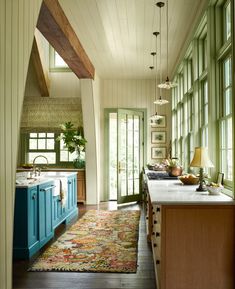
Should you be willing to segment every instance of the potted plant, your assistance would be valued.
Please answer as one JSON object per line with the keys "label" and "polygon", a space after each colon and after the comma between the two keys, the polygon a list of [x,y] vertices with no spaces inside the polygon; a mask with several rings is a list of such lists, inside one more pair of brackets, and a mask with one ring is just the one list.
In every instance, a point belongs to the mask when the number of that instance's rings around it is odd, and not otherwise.
{"label": "potted plant", "polygon": [[76,129],[72,123],[71,122],[67,122],[65,123],[60,125],[61,131],[62,129],[62,134],[57,138],[57,142],[63,140],[64,143],[66,148],[67,148],[70,153],[76,152],[77,156],[74,160],[73,164],[75,168],[84,168],[85,166],[85,159],[81,157],[81,152],[85,151],[85,149],[86,139],[84,138],[83,129],[84,128],[80,127]]}

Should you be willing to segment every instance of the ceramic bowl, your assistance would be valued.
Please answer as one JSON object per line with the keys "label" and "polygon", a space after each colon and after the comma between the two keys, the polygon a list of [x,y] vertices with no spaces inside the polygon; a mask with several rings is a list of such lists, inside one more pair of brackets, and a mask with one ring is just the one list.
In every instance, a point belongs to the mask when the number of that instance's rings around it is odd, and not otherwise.
{"label": "ceramic bowl", "polygon": [[215,187],[207,185],[208,186],[206,186],[208,191],[210,195],[218,195],[222,192],[224,187],[223,186]]}

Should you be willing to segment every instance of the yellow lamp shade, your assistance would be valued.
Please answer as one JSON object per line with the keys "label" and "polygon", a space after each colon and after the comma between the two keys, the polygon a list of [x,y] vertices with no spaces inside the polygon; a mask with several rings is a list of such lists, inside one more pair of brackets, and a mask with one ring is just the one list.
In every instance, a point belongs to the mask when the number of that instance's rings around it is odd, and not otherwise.
{"label": "yellow lamp shade", "polygon": [[206,147],[196,147],[195,149],[194,156],[190,164],[190,167],[200,167],[198,168],[214,167],[214,166],[210,159],[208,155],[208,152]]}

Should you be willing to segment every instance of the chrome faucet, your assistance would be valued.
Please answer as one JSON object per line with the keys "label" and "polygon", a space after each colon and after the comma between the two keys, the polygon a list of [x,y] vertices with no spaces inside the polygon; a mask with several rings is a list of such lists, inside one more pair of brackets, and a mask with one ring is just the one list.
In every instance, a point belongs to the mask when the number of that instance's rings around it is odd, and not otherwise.
{"label": "chrome faucet", "polygon": [[40,176],[41,170],[41,168],[37,166],[36,165],[35,163],[36,159],[40,157],[45,159],[47,162],[47,167],[49,163],[47,158],[43,155],[39,155],[35,157],[33,161],[33,172],[36,177],[37,175]]}

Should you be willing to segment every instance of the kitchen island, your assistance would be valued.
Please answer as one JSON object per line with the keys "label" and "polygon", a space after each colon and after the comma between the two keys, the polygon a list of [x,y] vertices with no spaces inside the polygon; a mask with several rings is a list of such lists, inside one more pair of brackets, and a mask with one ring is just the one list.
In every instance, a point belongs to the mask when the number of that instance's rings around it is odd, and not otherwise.
{"label": "kitchen island", "polygon": [[62,222],[67,223],[72,219],[78,216],[77,199],[77,172],[42,172],[40,176],[32,178],[28,178],[24,177],[24,173],[17,173],[16,178],[15,210],[14,219],[14,233],[13,254],[14,258],[26,259],[30,258],[54,236],[54,231]]}
{"label": "kitchen island", "polygon": [[197,186],[184,186],[177,180],[150,180],[146,179],[147,203],[147,230],[148,240],[151,241],[155,268],[156,280],[159,289],[233,289],[235,285],[234,270],[235,266],[235,203],[233,199],[223,194],[214,196],[207,193],[209,192],[196,192]]}

